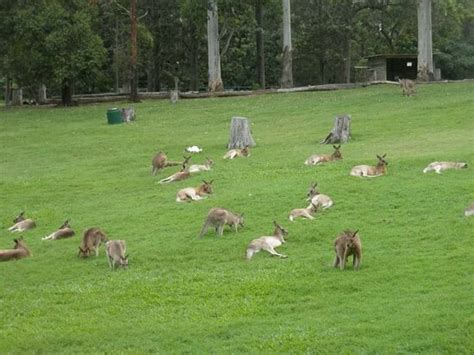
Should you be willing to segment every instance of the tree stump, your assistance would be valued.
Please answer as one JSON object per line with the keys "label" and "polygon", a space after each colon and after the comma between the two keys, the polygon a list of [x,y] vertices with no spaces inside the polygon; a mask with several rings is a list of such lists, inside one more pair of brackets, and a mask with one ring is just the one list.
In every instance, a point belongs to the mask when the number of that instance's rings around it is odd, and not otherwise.
{"label": "tree stump", "polygon": [[231,127],[229,141],[227,147],[229,149],[240,149],[246,147],[244,146],[254,147],[256,144],[251,134],[250,124],[248,119],[243,117],[232,117],[231,123]]}
{"label": "tree stump", "polygon": [[329,135],[320,143],[325,144],[346,143],[351,137],[350,129],[351,119],[351,115],[345,115],[343,116],[337,116],[334,122],[334,126],[332,130]]}

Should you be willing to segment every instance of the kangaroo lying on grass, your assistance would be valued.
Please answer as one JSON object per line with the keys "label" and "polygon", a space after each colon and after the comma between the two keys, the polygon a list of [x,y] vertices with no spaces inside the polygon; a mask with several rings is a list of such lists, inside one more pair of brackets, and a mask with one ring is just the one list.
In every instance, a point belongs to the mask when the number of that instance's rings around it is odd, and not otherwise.
{"label": "kangaroo lying on grass", "polygon": [[354,232],[347,230],[340,234],[334,242],[334,247],[336,254],[334,262],[334,268],[339,266],[341,270],[343,270],[348,257],[353,254],[353,265],[354,269],[358,270],[360,266],[361,256],[361,242],[357,234],[358,230]]}
{"label": "kangaroo lying on grass", "polygon": [[159,181],[160,184],[169,183],[179,181],[186,179],[191,176],[189,169],[187,169],[187,163],[190,158],[191,157],[189,157],[185,159],[185,160],[180,171],[166,178]]}
{"label": "kangaroo lying on grass", "polygon": [[6,261],[15,260],[28,257],[32,255],[29,249],[23,239],[23,237],[18,238],[20,239],[14,239],[15,244],[13,249],[0,250],[0,261]]}
{"label": "kangaroo lying on grass", "polygon": [[306,200],[310,201],[310,205],[309,204],[308,209],[311,205],[311,204],[318,205],[324,209],[330,208],[333,204],[333,203],[332,199],[328,196],[323,194],[321,194],[316,190],[317,184],[318,183],[312,183],[308,191],[307,195],[308,199]]}
{"label": "kangaroo lying on grass", "polygon": [[25,219],[24,214],[23,210],[13,221],[14,225],[7,229],[12,232],[21,232],[35,228],[36,226],[35,222],[31,219]]}
{"label": "kangaroo lying on grass", "polygon": [[226,209],[220,208],[212,208],[208,213],[206,220],[201,230],[199,237],[200,239],[207,232],[209,227],[211,226],[215,228],[216,232],[219,236],[223,236],[223,230],[225,225],[229,225],[229,226],[234,228],[237,233],[239,226],[243,227],[244,221],[243,214],[237,215]]}
{"label": "kangaroo lying on grass", "polygon": [[415,82],[409,79],[399,79],[399,83],[402,90],[402,95],[405,96],[411,96],[415,94],[416,94]]}
{"label": "kangaroo lying on grass", "polygon": [[381,176],[386,174],[386,167],[389,163],[384,159],[386,155],[385,153],[381,158],[379,155],[377,155],[378,161],[377,165],[375,167],[373,166],[364,165],[354,166],[349,174],[353,176],[366,177],[376,177]]}
{"label": "kangaroo lying on grass", "polygon": [[190,187],[179,190],[177,193],[176,201],[179,202],[198,200],[205,198],[205,195],[212,194],[213,190],[212,183],[214,180],[207,182],[203,179],[203,184],[195,188],[194,187]]}
{"label": "kangaroo lying on grass", "polygon": [[272,255],[278,256],[282,258],[286,258],[287,256],[279,253],[273,249],[285,243],[284,237],[288,236],[288,232],[282,227],[274,221],[272,222],[275,226],[274,234],[271,236],[264,236],[253,240],[249,245],[246,251],[246,259],[250,261],[253,255],[263,250],[267,251]]}
{"label": "kangaroo lying on grass", "polygon": [[440,174],[442,170],[453,169],[460,169],[467,168],[469,164],[462,162],[431,162],[423,171],[423,173],[426,173],[430,171],[436,171],[436,173]]}
{"label": "kangaroo lying on grass", "polygon": [[185,158],[184,162],[172,161],[168,161],[166,153],[160,151],[153,157],[152,162],[152,175],[156,175],[157,171],[169,166],[183,165],[188,162],[189,158]]}
{"label": "kangaroo lying on grass", "polygon": [[214,165],[214,161],[208,158],[206,158],[206,163],[203,165],[194,164],[190,166],[188,170],[190,173],[194,173],[202,171],[207,171],[211,170],[212,166]]}
{"label": "kangaroo lying on grass", "polygon": [[237,157],[246,157],[250,156],[249,146],[246,146],[242,149],[232,149],[227,152],[223,157],[223,159],[233,159]]}
{"label": "kangaroo lying on grass", "polygon": [[94,251],[97,258],[99,254],[99,249],[100,245],[108,240],[105,233],[101,230],[97,228],[88,228],[84,233],[79,250],[78,256],[86,257],[90,256]]}
{"label": "kangaroo lying on grass", "polygon": [[72,229],[69,223],[69,220],[67,220],[58,228],[59,229],[48,236],[42,238],[42,240],[56,240],[63,239],[71,237],[75,235],[75,233]]}
{"label": "kangaroo lying on grass", "polygon": [[119,266],[126,267],[128,266],[128,255],[125,255],[126,251],[126,244],[124,240],[111,240],[106,242],[105,246],[107,258],[110,268],[114,269]]}
{"label": "kangaroo lying on grass", "polygon": [[474,203],[472,203],[465,209],[464,213],[466,217],[474,215]]}
{"label": "kangaroo lying on grass", "polygon": [[341,160],[342,158],[342,153],[341,155],[340,149],[341,145],[337,146],[333,145],[334,151],[331,155],[318,155],[318,154],[310,156],[305,162],[304,164],[307,165],[315,165],[326,162],[337,160]]}
{"label": "kangaroo lying on grass", "polygon": [[314,204],[311,202],[309,207],[307,208],[294,209],[290,212],[289,216],[289,220],[293,222],[296,218],[300,217],[312,220],[314,219],[313,215],[316,213],[319,206],[319,204]]}

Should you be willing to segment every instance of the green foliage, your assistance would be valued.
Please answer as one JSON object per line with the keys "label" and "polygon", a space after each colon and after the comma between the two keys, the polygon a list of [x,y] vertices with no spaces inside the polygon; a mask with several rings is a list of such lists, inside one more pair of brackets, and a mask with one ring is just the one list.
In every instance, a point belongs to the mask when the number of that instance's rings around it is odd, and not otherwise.
{"label": "green foliage", "polygon": [[[403,98],[397,86],[378,86],[352,90],[269,95],[223,99],[183,100],[172,106],[168,101],[148,101],[136,106],[138,121],[128,125],[106,125],[105,113],[110,104],[68,108],[16,109],[1,112],[0,131],[2,154],[0,161],[0,249],[11,247],[12,235],[6,230],[19,210],[37,221],[37,229],[23,233],[34,255],[29,259],[0,263],[1,330],[0,352],[77,353],[276,353],[470,353],[474,351],[472,313],[472,235],[474,217],[463,218],[463,208],[474,199],[472,93],[473,83],[458,84],[419,85],[417,97]],[[217,161],[213,170],[164,187],[156,182],[178,169],[169,167],[152,178],[150,162],[156,150],[166,151],[171,159],[181,159],[185,145],[198,144],[205,152],[192,157],[194,163],[202,163],[207,155]],[[130,256],[129,270],[110,271],[102,247],[98,258],[78,259],[79,240],[86,227],[102,227],[112,239],[126,239]],[[312,153],[330,153],[332,148],[318,143],[331,130],[334,115],[345,112],[352,114],[352,140],[342,147],[343,160],[318,167],[303,166],[304,160]],[[335,270],[331,265],[334,255],[332,242],[344,228],[359,228],[364,252],[360,272]],[[257,145],[248,159],[223,160],[231,115],[249,116]],[[209,209],[218,205],[246,214],[246,226],[236,234],[226,228],[222,239],[210,232],[202,239],[196,238]],[[273,258],[263,252],[247,263],[242,256],[251,239],[271,233],[273,218],[289,230],[288,242],[279,248],[289,259]],[[310,181],[318,180],[320,191],[333,197],[335,206],[318,214],[314,221],[289,222],[286,215],[293,208],[306,206],[305,194]],[[214,179],[215,193],[203,202],[176,204],[176,190],[199,184],[202,179]],[[389,162],[388,176],[365,180],[347,175],[353,165],[376,163],[375,155],[385,153]],[[423,175],[422,169],[433,160],[467,160],[469,169]],[[67,240],[48,242],[40,240],[70,217],[77,236]]]}

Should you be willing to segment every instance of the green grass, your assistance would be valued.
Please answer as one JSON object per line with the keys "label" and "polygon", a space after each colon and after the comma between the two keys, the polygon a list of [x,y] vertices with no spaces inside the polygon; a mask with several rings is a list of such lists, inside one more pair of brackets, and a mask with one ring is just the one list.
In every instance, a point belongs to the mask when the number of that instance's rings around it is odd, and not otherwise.
{"label": "green grass", "polygon": [[[0,352],[78,352],[245,353],[249,352],[340,353],[474,353],[473,235],[474,218],[463,218],[463,209],[474,200],[474,83],[420,86],[416,97],[404,98],[397,87],[385,86],[330,92],[283,94],[223,99],[182,100],[174,106],[165,101],[146,101],[136,106],[138,121],[128,125],[106,125],[105,112],[110,105],[92,105],[67,109],[49,108],[6,110],[0,111],[0,249],[10,248],[13,235],[6,230],[19,210],[37,221],[37,229],[23,233],[34,254],[31,258],[0,264]],[[193,157],[194,163],[204,162],[206,155],[217,161],[214,170],[163,187],[156,182],[177,170],[169,167],[154,178],[150,175],[152,155],[160,148],[172,159],[181,159],[185,145],[202,145],[204,153]],[[104,229],[111,239],[126,239],[130,255],[129,270],[109,271],[103,247],[98,258],[80,259],[76,256],[83,230],[95,226]],[[335,114],[351,113],[353,139],[341,148],[344,160],[315,168],[302,164],[311,153],[331,153],[332,147],[317,144],[331,129]],[[249,116],[257,145],[248,159],[223,161],[231,116]],[[350,266],[342,272],[333,268],[333,241],[344,228],[359,229],[363,247],[361,271],[355,273]],[[211,231],[200,241],[197,236],[209,209],[218,206],[246,214],[246,225],[237,235],[228,229],[219,240]],[[274,259],[262,251],[250,263],[244,260],[245,247],[254,238],[271,233],[274,219],[290,230],[286,244],[277,249],[290,258]],[[310,221],[288,222],[287,215],[291,209],[306,206],[305,195],[311,181],[317,181],[321,192],[330,195],[336,204]],[[184,205],[174,202],[177,189],[198,185],[201,179],[215,179],[215,194],[205,200]],[[388,176],[366,180],[349,176],[351,166],[376,163],[376,154],[386,154],[389,162]],[[56,228],[69,217],[78,236],[67,240],[46,243],[40,239]],[[469,169],[425,174],[421,170],[434,160],[468,161]]]}

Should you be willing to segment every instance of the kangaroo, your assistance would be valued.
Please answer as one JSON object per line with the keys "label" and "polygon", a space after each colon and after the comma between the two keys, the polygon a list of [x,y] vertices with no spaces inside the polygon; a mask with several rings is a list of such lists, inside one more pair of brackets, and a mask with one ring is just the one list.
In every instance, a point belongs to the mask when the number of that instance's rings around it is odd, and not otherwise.
{"label": "kangaroo", "polygon": [[180,181],[189,178],[191,174],[187,167],[187,162],[189,161],[190,157],[189,158],[185,158],[185,160],[180,171],[166,178],[159,181],[160,184],[169,183],[177,181]]}
{"label": "kangaroo", "polygon": [[214,226],[219,237],[223,235],[223,230],[225,225],[228,225],[234,228],[237,233],[239,226],[243,227],[244,221],[243,214],[237,215],[228,210],[221,208],[212,208],[208,213],[206,220],[201,230],[199,237],[200,239],[207,232],[209,227]]}
{"label": "kangaroo", "polygon": [[42,238],[42,240],[56,240],[63,239],[71,237],[75,235],[75,233],[72,229],[69,223],[69,220],[66,220],[58,229],[58,230],[47,236]]}
{"label": "kangaroo", "polygon": [[35,222],[31,219],[25,219],[24,215],[24,211],[22,211],[13,221],[14,225],[7,229],[12,232],[21,232],[35,228],[36,226]]}
{"label": "kangaroo", "polygon": [[381,176],[386,174],[386,167],[389,163],[384,159],[386,155],[385,153],[381,158],[379,155],[377,155],[378,161],[377,165],[375,167],[373,166],[364,165],[354,166],[351,170],[350,175],[354,176],[365,177],[376,177]]}
{"label": "kangaroo", "polygon": [[107,241],[105,245],[107,258],[110,268],[114,269],[118,266],[127,267],[128,265],[128,255],[125,255],[126,251],[126,244],[124,240],[111,240]]}
{"label": "kangaroo", "polygon": [[310,208],[312,204],[317,205],[318,205],[324,209],[330,208],[333,204],[333,203],[332,199],[328,196],[323,194],[321,194],[316,190],[317,184],[318,183],[312,183],[308,191],[307,196],[307,200],[311,202],[312,203],[307,207]]}
{"label": "kangaroo", "polygon": [[474,215],[474,203],[472,203],[465,209],[464,214],[467,217]]}
{"label": "kangaroo", "polygon": [[242,149],[232,149],[227,152],[223,157],[223,159],[233,159],[237,157],[246,157],[250,156],[249,146],[247,145]]}
{"label": "kangaroo", "polygon": [[443,170],[452,169],[460,169],[467,168],[469,164],[462,162],[431,162],[423,171],[423,173],[426,173],[430,171],[436,171],[436,173],[441,174],[442,169]]}
{"label": "kangaroo", "polygon": [[200,165],[194,164],[190,166],[188,170],[190,173],[194,173],[202,171],[207,171],[211,170],[212,166],[214,165],[214,161],[208,158],[206,158],[206,162],[204,165]]}
{"label": "kangaroo", "polygon": [[182,164],[188,163],[187,162],[190,158],[185,159],[183,162],[173,161],[169,161],[167,157],[166,153],[160,151],[153,157],[152,162],[152,175],[156,175],[157,171],[169,166],[184,165]]}
{"label": "kangaroo", "polygon": [[341,145],[337,146],[333,144],[334,152],[330,155],[318,155],[318,154],[310,156],[305,162],[304,164],[307,165],[316,165],[322,163],[336,160],[340,160],[342,159],[342,155],[340,151]]}
{"label": "kangaroo", "polygon": [[214,180],[207,182],[203,179],[203,184],[195,188],[191,187],[185,188],[178,191],[177,194],[176,201],[179,202],[198,200],[205,198],[205,195],[213,193],[212,183]]}
{"label": "kangaroo", "polygon": [[289,216],[289,220],[293,222],[297,217],[300,217],[312,220],[314,219],[313,215],[316,213],[319,206],[319,204],[314,204],[311,202],[309,207],[307,208],[294,209],[290,212]]}
{"label": "kangaroo", "polygon": [[99,255],[99,249],[100,245],[108,240],[105,233],[101,230],[97,228],[88,228],[84,233],[79,250],[78,256],[86,257],[90,256],[94,250],[96,257]]}
{"label": "kangaroo", "polygon": [[14,239],[15,244],[13,249],[0,250],[0,261],[6,261],[15,260],[28,257],[32,255],[29,249],[23,239],[23,237],[18,238],[20,239]]}
{"label": "kangaroo", "polygon": [[353,255],[353,266],[356,271],[360,268],[361,256],[361,243],[360,238],[357,236],[358,230],[354,232],[347,230],[340,234],[334,242],[334,247],[336,254],[334,262],[334,268],[339,266],[342,271],[344,269],[348,256]]}
{"label": "kangaroo", "polygon": [[415,94],[416,94],[415,82],[411,80],[407,79],[399,79],[399,83],[402,90],[402,95],[405,96],[411,96]]}
{"label": "kangaroo", "polygon": [[274,221],[272,222],[275,226],[274,234],[271,236],[265,236],[252,240],[248,247],[246,251],[246,259],[250,260],[254,255],[262,250],[264,250],[268,252],[272,255],[278,256],[282,258],[287,258],[287,256],[279,253],[273,249],[285,243],[284,237],[288,236],[288,232],[282,227]]}

